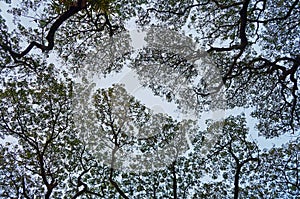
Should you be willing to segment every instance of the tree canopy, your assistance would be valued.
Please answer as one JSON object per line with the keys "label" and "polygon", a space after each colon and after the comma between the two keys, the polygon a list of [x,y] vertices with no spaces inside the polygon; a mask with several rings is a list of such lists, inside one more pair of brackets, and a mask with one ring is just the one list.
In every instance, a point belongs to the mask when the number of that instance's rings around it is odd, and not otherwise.
{"label": "tree canopy", "polygon": [[[0,194],[1,198],[197,198],[296,198],[300,196],[299,139],[300,111],[299,101],[300,51],[300,0],[232,0],[228,1],[218,0],[154,0],[54,0],[50,1],[34,0],[22,0],[16,1],[2,0],[0,15],[0,114]],[[158,96],[170,103],[174,103],[182,113],[188,113],[194,117],[178,120],[166,113],[156,113],[140,101],[121,84],[114,84],[108,88],[97,88],[93,79],[122,72],[125,67],[134,71],[143,86],[150,89],[154,96]],[[200,115],[205,112],[233,110],[246,109],[251,115],[238,114],[228,115],[219,121],[208,120],[205,127],[199,125]],[[136,50],[132,45],[128,24],[134,24],[137,29],[145,32],[145,45]],[[255,133],[267,139],[291,136],[286,143],[263,149],[256,140],[251,138]],[[255,121],[256,128],[252,129],[247,125],[248,120]]]}

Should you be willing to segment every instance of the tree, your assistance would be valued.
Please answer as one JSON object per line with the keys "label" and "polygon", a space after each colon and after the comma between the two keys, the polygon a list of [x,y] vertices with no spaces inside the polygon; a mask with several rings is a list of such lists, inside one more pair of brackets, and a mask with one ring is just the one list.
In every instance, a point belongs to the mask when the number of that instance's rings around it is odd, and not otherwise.
{"label": "tree", "polygon": [[[14,19],[11,25],[3,13],[0,17],[0,44],[1,110],[0,134],[4,141],[13,137],[13,142],[1,143],[0,162],[0,195],[6,198],[32,198],[36,197],[55,198],[187,198],[211,197],[226,198],[282,198],[286,197],[295,198],[299,197],[299,139],[292,140],[284,145],[261,151],[256,142],[251,140],[244,116],[231,117],[216,123],[210,122],[206,131],[199,131],[194,120],[177,121],[165,114],[155,114],[132,96],[120,85],[94,92],[93,87],[85,70],[103,74],[119,71],[125,66],[129,66],[136,71],[144,85],[150,87],[155,94],[175,103],[186,112],[200,112],[217,108],[231,109],[238,107],[251,108],[253,116],[259,119],[257,126],[260,134],[269,138],[292,132],[297,138],[299,127],[299,35],[299,0],[286,1],[278,0],[272,2],[264,0],[218,1],[214,0],[192,1],[63,0],[45,1],[20,0],[19,3],[5,1],[12,6],[8,8]],[[142,28],[149,28],[146,38],[149,44],[135,54],[129,44],[129,35],[125,28],[126,21],[134,17]],[[67,63],[66,72],[56,72],[62,65],[49,63],[50,52],[54,52]],[[199,72],[196,61],[199,57],[207,67],[216,65],[216,70]],[[189,30],[194,33],[189,36],[176,32]],[[224,89],[226,89],[227,103],[224,107]],[[203,45],[203,50],[196,49],[196,45]],[[68,77],[79,77],[75,82]],[[96,58],[104,61],[98,65]]]}
{"label": "tree", "polygon": [[[49,198],[57,186],[61,186],[61,177],[68,169],[72,169],[75,165],[69,165],[64,160],[69,158],[74,147],[77,141],[72,134],[71,124],[69,122],[71,112],[67,109],[70,105],[70,93],[67,91],[69,86],[58,82],[54,79],[52,71],[46,72],[37,77],[31,79],[25,78],[15,81],[11,78],[4,82],[5,87],[1,89],[1,137],[12,136],[18,141],[14,145],[2,146],[2,164],[1,165],[2,197],[21,197],[21,195],[27,198],[35,196],[42,196],[45,192],[45,198]],[[62,193],[56,192],[55,195],[59,196]],[[59,153],[59,151],[65,151],[65,153]],[[62,138],[65,141],[61,142]]]}
{"label": "tree", "polygon": [[[210,53],[217,67],[221,72],[222,82],[210,91],[205,92],[201,87],[193,89],[200,98],[218,91],[224,84],[227,90],[228,108],[243,106],[255,108],[253,115],[259,119],[258,127],[265,136],[272,137],[289,132],[295,133],[299,125],[298,80],[299,57],[298,36],[299,0],[287,2],[280,0],[269,2],[261,0],[253,1],[248,0],[224,2],[211,0],[194,2],[190,1],[157,1],[153,2],[143,1],[94,1],[90,0],[66,1],[56,1],[48,2],[23,0],[20,7],[10,10],[16,18],[17,28],[9,32],[3,19],[1,19],[2,32],[1,47],[4,59],[2,67],[6,67],[11,63],[19,63],[26,64],[34,47],[44,51],[52,50],[55,46],[61,56],[76,63],[94,51],[93,47],[101,45],[101,40],[108,36],[112,37],[119,31],[124,30],[125,20],[138,15],[138,22],[144,26],[158,20],[158,28],[167,25],[172,29],[178,30],[184,26],[197,32],[193,36],[196,40],[202,43],[206,51]],[[31,15],[31,9],[42,13],[33,17],[35,24],[34,28],[27,28],[18,20],[22,16]],[[25,49],[21,47],[17,38],[24,38],[30,42]],[[269,101],[269,107],[264,106],[263,101]],[[40,12],[37,7],[43,8]],[[194,72],[190,71],[192,77]],[[30,65],[34,68],[39,67]]]}
{"label": "tree", "polygon": [[[280,0],[272,1],[263,1],[259,0],[255,1],[246,0],[238,1],[220,1],[209,0],[205,1],[157,1],[147,7],[142,14],[140,24],[150,24],[154,21],[159,21],[159,26],[167,26],[177,30],[184,26],[188,26],[188,30],[194,30],[198,33],[192,35],[197,41],[201,42],[208,53],[210,53],[217,67],[221,72],[223,83],[227,89],[227,97],[228,107],[232,107],[249,106],[254,108],[253,116],[257,117],[259,120],[258,128],[262,134],[267,137],[272,137],[289,132],[295,133],[299,125],[299,94],[298,90],[299,82],[299,69],[300,59],[299,52],[298,19],[300,14],[299,9],[300,4],[298,0],[290,1],[289,2]],[[197,94],[201,95],[206,94],[200,90]],[[267,100],[268,106],[265,105]]]}
{"label": "tree", "polygon": [[[175,121],[169,116],[162,114],[153,114],[151,110],[143,105],[127,93],[125,89],[120,85],[114,85],[111,88],[98,90],[94,93],[93,102],[96,109],[90,108],[88,112],[95,112],[94,116],[79,121],[79,128],[82,129],[82,137],[91,154],[100,159],[110,168],[109,180],[113,186],[122,197],[129,198],[126,194],[120,187],[114,178],[116,174],[120,173],[120,169],[127,171],[142,173],[151,170],[155,170],[163,168],[171,164],[176,161],[178,157],[188,150],[188,140],[187,136],[192,138],[193,134],[197,131],[197,127],[194,121],[190,120],[184,120],[180,122]],[[84,127],[88,125],[88,130]]]}
{"label": "tree", "polygon": [[[260,158],[260,164],[259,168],[260,172],[253,174],[250,178],[253,184],[249,185],[254,192],[248,192],[249,196],[257,196],[269,198],[297,198],[299,195],[299,182],[299,139],[297,139],[284,144],[279,147],[274,146],[269,150],[261,153]],[[248,189],[248,187],[245,188]]]}
{"label": "tree", "polygon": [[[206,111],[214,111],[226,108],[226,95],[221,87],[223,86],[221,77],[218,70],[210,60],[208,55],[203,49],[199,49],[199,45],[191,39],[192,38],[178,32],[166,28],[150,27],[144,39],[147,43],[144,48],[138,51],[137,56],[132,56],[131,61],[129,66],[134,69],[139,76],[140,81],[142,85],[151,88],[154,94],[163,97],[169,102],[175,102],[184,113],[188,113],[197,117]],[[203,95],[196,94],[201,90]],[[209,94],[206,92],[214,92]]]}
{"label": "tree", "polygon": [[[235,117],[231,116],[220,122],[212,123],[208,126],[207,130],[202,133],[204,139],[198,140],[195,144],[195,150],[192,156],[195,161],[200,163],[205,177],[209,179],[203,182],[199,178],[197,182],[198,187],[195,187],[195,193],[194,197],[203,198],[240,198],[245,186],[252,183],[248,176],[252,173],[259,172],[258,168],[260,159],[259,158],[260,154],[259,149],[255,142],[247,139],[248,134],[249,134],[244,116],[239,116]],[[211,142],[210,135],[213,134],[219,137],[215,139],[215,143]],[[252,188],[248,188],[247,191],[252,193]],[[206,151],[207,156],[203,156],[203,151]],[[212,145],[210,149],[206,147]],[[246,193],[245,198],[249,197]],[[220,134],[215,133],[216,131]]]}
{"label": "tree", "polygon": [[[13,14],[16,28],[10,31],[5,23],[5,19],[1,18],[2,33],[1,46],[1,50],[6,52],[6,56],[17,61],[31,55],[33,50],[36,48],[47,54],[47,53],[55,48],[59,52],[61,56],[67,59],[76,57],[74,54],[83,56],[85,51],[89,51],[92,46],[98,46],[98,41],[107,36],[112,36],[123,28],[125,19],[135,14],[133,11],[135,4],[128,2],[126,7],[122,5],[126,2],[105,0],[106,1],[82,0],[71,0],[63,1],[59,0],[53,1],[38,1],[22,0],[19,4],[8,11]],[[30,43],[22,46],[17,38],[23,38]],[[24,20],[28,22],[28,18],[33,20],[29,20],[33,27],[24,27]]]}
{"label": "tree", "polygon": [[[66,86],[66,82],[60,83],[50,74],[46,72],[28,84],[21,80],[17,84],[9,82],[1,93],[2,106],[1,128],[2,136],[13,135],[18,142],[13,144],[2,145],[1,158],[1,193],[3,197],[12,198],[31,197],[35,196],[50,198],[79,198],[85,196],[92,198],[106,197],[114,198],[119,196],[123,198],[139,197],[168,198],[212,197],[210,190],[214,187],[216,197],[226,198],[231,196],[238,197],[255,195],[257,189],[262,193],[266,193],[269,187],[260,187],[251,181],[265,180],[272,186],[278,186],[276,190],[282,195],[273,194],[274,198],[287,196],[285,185],[289,187],[292,194],[297,194],[298,185],[297,144],[293,144],[288,150],[294,149],[292,153],[279,149],[280,153],[275,153],[273,148],[261,155],[256,143],[247,140],[248,132],[244,116],[230,117],[223,122],[211,123],[205,132],[200,132],[195,129],[192,121],[177,122],[162,114],[156,115],[127,93],[120,85],[116,85],[111,88],[99,90],[94,95],[94,109],[88,110],[95,112],[95,123],[89,123],[98,126],[98,130],[91,133],[83,131],[89,139],[84,139],[80,128],[82,124],[77,124],[69,114],[74,112],[70,105],[71,87]],[[128,151],[139,155],[131,155],[134,164],[128,169],[122,160]],[[188,149],[185,135],[188,131],[194,136],[192,149]],[[275,167],[278,172],[278,180],[272,175],[266,175],[265,171],[270,172]],[[288,163],[277,162],[279,156]],[[138,171],[136,166],[143,168]],[[295,173],[297,178],[291,178]],[[8,102],[13,105],[7,107]]]}
{"label": "tree", "polygon": [[[1,119],[0,128],[1,136],[5,142],[7,137],[13,137],[13,141],[5,144],[1,144],[1,165],[0,169],[1,189],[0,193],[2,198],[33,198],[37,197],[44,198],[76,198],[85,193],[87,194],[101,196],[101,194],[93,192],[93,188],[89,189],[87,184],[84,180],[94,167],[101,168],[88,153],[77,135],[72,115],[72,82],[69,80],[58,79],[58,73],[50,67],[37,75],[26,76],[20,77],[16,80],[15,76],[9,76],[2,80],[1,95]],[[100,181],[102,178],[99,171],[93,175]],[[104,168],[102,172],[106,172]]]}

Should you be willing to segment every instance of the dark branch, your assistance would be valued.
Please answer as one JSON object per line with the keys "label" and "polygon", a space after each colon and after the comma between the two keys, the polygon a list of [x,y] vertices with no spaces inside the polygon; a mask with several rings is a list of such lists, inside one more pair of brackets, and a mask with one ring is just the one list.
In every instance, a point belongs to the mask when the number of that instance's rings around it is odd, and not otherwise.
{"label": "dark branch", "polygon": [[229,47],[211,47],[207,52],[209,53],[214,51],[217,52],[229,51],[236,50],[240,50],[243,52],[247,45],[248,45],[248,41],[246,33],[247,21],[247,13],[250,0],[245,0],[243,3],[242,9],[240,11],[240,24],[239,31],[240,44],[231,46]]}
{"label": "dark branch", "polygon": [[57,18],[57,19],[52,25],[46,37],[46,39],[48,43],[48,45],[44,45],[39,43],[35,41],[33,41],[29,44],[25,50],[19,53],[15,52],[10,48],[8,49],[12,57],[16,58],[20,58],[25,56],[26,55],[35,47],[39,48],[40,49],[44,52],[45,51],[49,51],[53,49],[54,47],[55,33],[64,22],[77,13],[82,10],[86,7],[86,0],[78,0],[77,3],[69,7],[67,11],[66,11],[61,15]]}

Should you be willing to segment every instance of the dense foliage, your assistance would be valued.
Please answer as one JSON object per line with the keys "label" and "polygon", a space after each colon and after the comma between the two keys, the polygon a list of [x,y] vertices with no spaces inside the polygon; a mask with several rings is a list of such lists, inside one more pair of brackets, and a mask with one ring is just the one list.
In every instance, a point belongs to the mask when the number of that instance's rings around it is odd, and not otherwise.
{"label": "dense foliage", "polygon": [[[0,198],[200,198],[298,198],[300,194],[300,145],[299,141],[300,109],[299,105],[300,47],[300,4],[299,0],[239,0],[194,0],[179,1],[169,0],[54,0],[50,1],[32,0],[7,1],[1,0],[0,22],[0,138]],[[136,72],[142,85],[149,88],[156,95],[176,104],[183,113],[192,113],[192,118],[177,120],[165,113],[156,113],[126,91],[123,84],[115,84],[108,88],[97,88],[93,78],[120,72],[125,66]],[[256,129],[248,128],[246,121],[252,118],[243,114],[228,116],[221,121],[208,121],[204,129],[199,127],[199,116],[206,111],[235,109],[240,107],[248,109],[256,120]],[[137,50],[130,45],[130,35],[126,25],[135,21],[138,28],[148,30],[144,40],[148,44]],[[263,149],[252,137],[255,133],[267,138],[275,138],[283,135],[292,137],[285,144]],[[199,59],[205,69],[199,70]],[[59,60],[54,62],[54,54]]]}

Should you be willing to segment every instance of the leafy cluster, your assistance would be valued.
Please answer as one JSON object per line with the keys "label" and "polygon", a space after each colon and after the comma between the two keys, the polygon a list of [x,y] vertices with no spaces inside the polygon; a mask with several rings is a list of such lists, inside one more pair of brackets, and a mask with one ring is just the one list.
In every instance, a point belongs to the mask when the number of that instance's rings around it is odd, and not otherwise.
{"label": "leafy cluster", "polygon": [[[300,59],[299,32],[300,0],[239,0],[192,0],[185,1],[163,0],[56,0],[50,1],[32,0],[6,1],[1,1],[0,34],[0,198],[211,198],[298,198],[300,194],[299,141],[300,110],[299,103],[299,73]],[[155,113],[126,91],[123,85],[115,84],[105,89],[95,89],[95,83],[91,81],[96,75],[105,75],[121,71],[124,66],[136,72],[142,85],[151,89],[153,93],[175,103],[183,112],[198,117],[178,121],[166,114]],[[246,120],[251,118],[245,115],[229,116],[220,121],[210,121],[200,130],[198,116],[205,111],[240,108],[248,108],[252,116],[258,119],[255,130],[249,130]],[[136,20],[138,26],[148,31],[145,40],[147,44],[136,52],[130,44],[130,35],[126,28],[126,22]],[[292,135],[293,139],[280,146],[276,145],[264,150],[251,137],[254,133],[267,138]],[[59,59],[59,63],[51,63],[52,51]]]}

